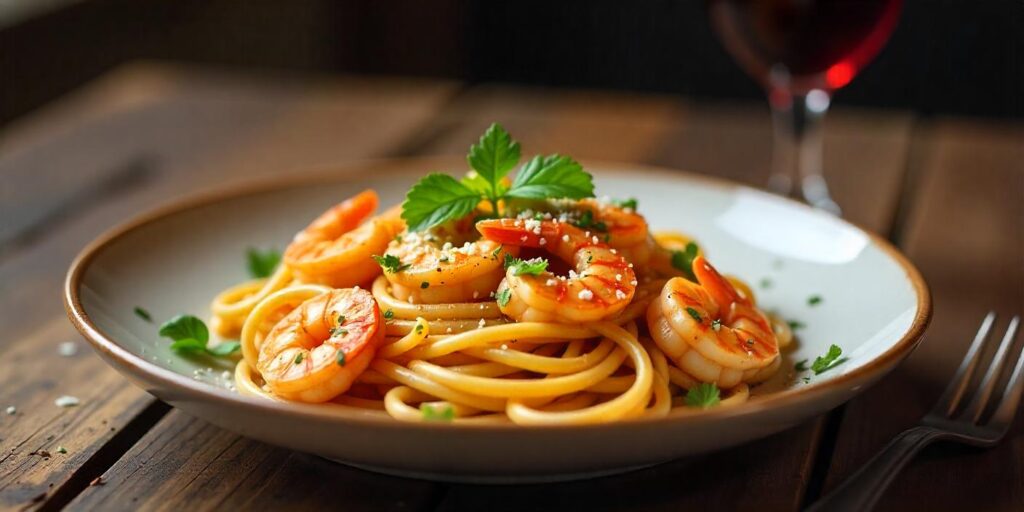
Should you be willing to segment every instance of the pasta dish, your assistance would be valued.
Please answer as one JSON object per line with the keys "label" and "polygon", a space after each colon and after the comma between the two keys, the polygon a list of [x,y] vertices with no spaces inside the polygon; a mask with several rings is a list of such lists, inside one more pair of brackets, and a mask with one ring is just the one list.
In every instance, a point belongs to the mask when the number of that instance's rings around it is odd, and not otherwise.
{"label": "pasta dish", "polygon": [[371,189],[340,201],[295,235],[271,275],[223,290],[212,302],[212,330],[223,338],[238,338],[242,352],[233,375],[238,392],[268,399],[374,410],[399,420],[465,423],[574,424],[610,422],[741,403],[748,399],[750,387],[771,377],[780,368],[780,351],[793,339],[788,325],[758,309],[752,289],[740,279],[718,273],[696,242],[680,232],[653,232],[639,209],[643,199],[596,198],[591,176],[573,159],[562,155],[534,156],[519,167],[520,147],[499,125],[493,125],[469,151],[470,172],[461,180],[441,173],[428,174],[410,188],[404,203],[378,213],[378,195]]}

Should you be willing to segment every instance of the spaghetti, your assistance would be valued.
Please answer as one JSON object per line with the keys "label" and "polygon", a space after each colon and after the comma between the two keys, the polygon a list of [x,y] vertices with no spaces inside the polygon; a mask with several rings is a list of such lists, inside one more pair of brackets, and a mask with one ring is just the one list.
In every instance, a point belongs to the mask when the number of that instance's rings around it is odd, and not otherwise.
{"label": "spaghetti", "polygon": [[238,392],[268,399],[320,403],[325,407],[354,408],[404,421],[546,425],[602,423],[736,405],[748,400],[750,387],[772,376],[780,366],[780,350],[793,340],[788,325],[758,310],[751,288],[737,278],[719,275],[692,239],[679,233],[652,233],[633,200],[619,203],[593,199],[589,174],[565,156],[536,157],[511,180],[501,178],[519,158],[519,146],[494,126],[471,151],[469,163],[489,171],[458,181],[443,175],[428,175],[410,190],[399,217],[396,207],[376,217],[377,195],[370,189],[331,208],[296,235],[279,267],[270,277],[238,284],[219,293],[212,303],[213,327],[222,337],[239,337],[242,355],[234,373]]}

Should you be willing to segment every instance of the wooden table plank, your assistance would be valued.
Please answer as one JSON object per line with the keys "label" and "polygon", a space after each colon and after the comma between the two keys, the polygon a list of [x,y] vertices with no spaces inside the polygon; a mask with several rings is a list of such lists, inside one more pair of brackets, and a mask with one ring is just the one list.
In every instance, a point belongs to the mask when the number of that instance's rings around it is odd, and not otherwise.
{"label": "wooden table plank", "polygon": [[[104,447],[119,448],[111,443],[127,432],[128,439],[118,443],[122,452],[167,410],[167,406],[155,403],[151,396],[131,385],[94,355],[63,318],[59,318],[6,351],[0,361],[0,371],[5,383],[0,389],[0,408],[15,407],[14,413],[0,413],[0,509],[18,508],[31,503],[40,504],[57,496],[63,496],[65,503],[117,458],[121,452],[103,453]],[[65,394],[80,399],[79,406],[64,408],[55,405],[55,400]],[[77,353],[63,357],[59,352],[62,343],[71,343]]]}
{"label": "wooden table plank", "polygon": [[[89,91],[83,102],[72,98],[66,108],[59,104],[43,115],[47,125],[26,121],[25,130],[3,135],[0,176],[4,176],[4,197],[18,198],[11,210],[28,218],[13,222],[13,231],[35,230],[45,234],[0,250],[0,326],[0,347],[63,311],[57,293],[70,260],[90,240],[113,225],[176,196],[219,185],[389,154],[410,139],[458,89],[452,83],[363,78],[325,80],[321,82],[268,82],[181,68],[148,65],[128,69],[104,91]],[[82,181],[63,177],[78,172],[107,183],[105,187],[82,189]],[[309,133],[303,143],[281,133]],[[63,211],[69,199],[78,208],[72,212]],[[109,107],[110,117],[96,113]]]}
{"label": "wooden table plank", "polygon": [[[996,329],[1004,329],[1009,315],[1024,313],[1024,166],[1024,127],[944,119],[922,134],[922,161],[917,164],[914,206],[907,219],[903,245],[932,288],[935,315],[924,342],[895,373],[849,404],[825,487],[834,488],[899,432],[913,425],[933,404],[952,375],[985,312],[991,309],[1003,314]],[[1019,420],[1007,439],[999,447],[984,451],[945,445],[930,447],[899,476],[881,502],[878,510],[1023,510],[1024,502],[1024,425]]]}
{"label": "wooden table plank", "polygon": [[[669,98],[487,86],[472,90],[457,99],[446,111],[444,132],[418,149],[425,152],[460,153],[491,121],[500,120],[522,144],[526,153],[555,151],[583,158],[653,163],[731,179],[760,187],[767,180],[771,151],[771,127],[767,109],[757,105],[705,105]],[[824,426],[824,418],[818,418],[786,432],[691,463],[685,460],[622,476],[577,483],[515,487],[453,486],[440,505],[441,510],[495,508],[506,510],[560,509],[570,505],[599,509],[675,509],[684,504],[701,509],[745,509],[757,506],[769,510],[797,510],[805,493]],[[909,114],[838,109],[826,128],[826,160],[836,196],[852,220],[887,235],[899,201],[913,118]],[[761,489],[765,492],[738,493],[735,489]],[[558,500],[540,499],[545,496],[559,496]]]}
{"label": "wooden table plank", "polygon": [[558,90],[495,85],[481,85],[467,91],[446,107],[439,122],[439,130],[414,149],[421,154],[452,154],[462,156],[492,122],[499,122],[522,144],[525,155],[559,153],[582,159],[628,162],[643,161],[684,116],[685,103],[674,97],[590,91]]}
{"label": "wooden table plank", "polygon": [[433,500],[439,488],[435,484],[370,473],[308,455],[242,438],[178,411],[173,411],[104,474],[104,485],[87,487],[69,506],[68,510],[106,510],[127,508],[150,510],[245,510],[320,510],[335,508],[350,510],[414,510]]}
{"label": "wooden table plank", "polygon": [[[835,198],[844,210],[844,218],[887,237],[899,201],[914,119],[910,113],[836,107],[825,120],[824,147],[825,174]],[[664,140],[658,153],[650,159],[654,163],[725,178],[762,188],[769,177],[772,148],[771,124],[767,106],[758,104],[690,104],[676,131]]]}
{"label": "wooden table plank", "polygon": [[[132,161],[140,155],[156,155],[148,178],[128,188],[102,188],[88,201],[77,201],[73,210],[56,217],[47,210],[14,229],[38,231],[0,254],[0,348],[4,349],[0,372],[9,384],[0,389],[1,407],[16,406],[18,413],[1,417],[0,507],[54,507],[69,500],[130,447],[167,410],[119,376],[82,345],[83,352],[69,361],[56,356],[56,342],[80,339],[65,319],[59,298],[64,273],[72,257],[99,232],[170,197],[229,181],[293,171],[281,164],[316,165],[384,155],[405,144],[457,89],[454,84],[390,79],[357,78],[307,82],[257,82],[180,68],[146,65],[119,73],[84,94],[41,114],[45,122],[25,121],[0,136],[5,149],[0,164],[5,184],[36,182],[35,187],[59,189],[39,195],[43,210],[60,209],[81,182],[61,179],[78,161],[94,166],[89,177],[102,177],[111,162]],[[301,144],[279,135],[283,132],[317,133],[333,125],[338,138],[313,137]],[[84,400],[78,408],[62,410],[52,404],[57,395],[67,393]],[[45,460],[29,452],[46,449],[52,456]],[[54,443],[63,443],[69,454],[57,454]]]}

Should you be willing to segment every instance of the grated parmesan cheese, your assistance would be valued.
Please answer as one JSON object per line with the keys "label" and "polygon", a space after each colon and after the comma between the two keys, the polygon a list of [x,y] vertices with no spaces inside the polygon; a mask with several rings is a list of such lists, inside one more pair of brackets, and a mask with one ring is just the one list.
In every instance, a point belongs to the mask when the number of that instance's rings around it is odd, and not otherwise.
{"label": "grated parmesan cheese", "polygon": [[73,396],[68,395],[64,395],[57,398],[54,402],[56,406],[61,407],[72,407],[76,406],[80,404],[80,400]]}

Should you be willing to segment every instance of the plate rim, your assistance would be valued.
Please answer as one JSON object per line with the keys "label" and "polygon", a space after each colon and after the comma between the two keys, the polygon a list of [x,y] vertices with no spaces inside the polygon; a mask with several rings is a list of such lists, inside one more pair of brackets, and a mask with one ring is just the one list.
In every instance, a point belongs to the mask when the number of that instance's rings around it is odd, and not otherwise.
{"label": "plate rim", "polygon": [[[932,317],[933,310],[930,290],[920,272],[904,254],[887,240],[854,222],[838,217],[833,219],[866,236],[901,267],[914,290],[918,304],[913,321],[898,341],[863,366],[828,380],[772,393],[733,407],[712,409],[651,418],[639,418],[616,422],[584,425],[519,425],[512,423],[483,423],[453,424],[433,422],[406,422],[354,410],[250,397],[196,381],[181,374],[154,364],[127,350],[92,322],[82,305],[80,293],[82,281],[92,262],[108,246],[124,236],[144,226],[182,212],[227,200],[270,192],[277,189],[327,184],[360,182],[365,177],[357,172],[373,170],[388,175],[414,174],[464,161],[453,156],[369,159],[285,173],[281,175],[225,184],[170,200],[115,225],[94,238],[73,259],[65,278],[62,295],[66,314],[77,331],[104,357],[114,359],[118,364],[112,366],[121,373],[137,373],[140,379],[156,379],[163,384],[206,399],[300,418],[350,422],[376,428],[411,428],[501,432],[529,430],[539,431],[587,429],[612,429],[624,426],[656,426],[667,423],[687,422],[701,423],[759,414],[765,411],[812,401],[840,388],[883,375],[910,354],[920,343]],[[729,180],[661,166],[591,159],[582,159],[585,168],[608,174],[629,174],[638,171],[682,182],[698,182],[712,187],[755,192],[814,214],[828,215],[805,204]]]}

